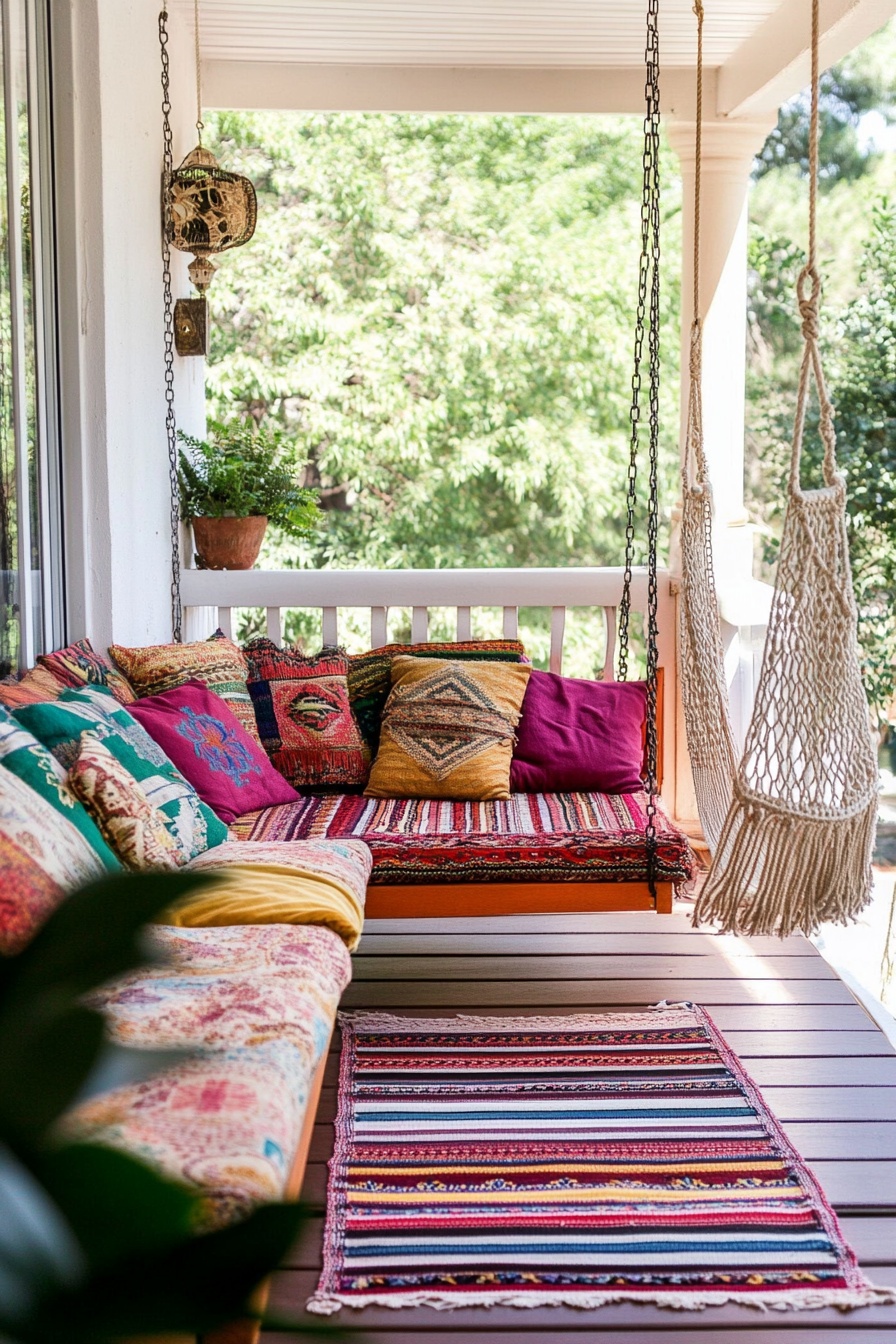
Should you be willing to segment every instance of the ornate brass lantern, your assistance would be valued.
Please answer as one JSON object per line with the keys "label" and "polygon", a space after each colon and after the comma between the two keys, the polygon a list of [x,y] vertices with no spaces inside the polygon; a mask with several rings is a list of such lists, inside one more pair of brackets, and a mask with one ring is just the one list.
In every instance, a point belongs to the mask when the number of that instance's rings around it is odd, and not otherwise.
{"label": "ornate brass lantern", "polygon": [[217,269],[211,260],[212,256],[248,242],[254,234],[257,212],[255,189],[249,179],[223,169],[210,151],[199,145],[188,154],[179,167],[166,175],[164,195],[165,232],[169,244],[178,250],[195,254],[188,270],[190,278],[200,294],[204,295]]}

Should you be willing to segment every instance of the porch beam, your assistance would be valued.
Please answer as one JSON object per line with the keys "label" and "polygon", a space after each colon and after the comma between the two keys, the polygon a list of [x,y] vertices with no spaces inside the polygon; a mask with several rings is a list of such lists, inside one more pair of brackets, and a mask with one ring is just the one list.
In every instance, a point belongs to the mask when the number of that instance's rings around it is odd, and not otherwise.
{"label": "porch beam", "polygon": [[[495,113],[642,113],[644,108],[644,69],[640,68],[389,65],[332,64],[255,61],[208,60],[202,64],[205,106],[233,110],[265,110]],[[663,114],[681,117],[694,116],[694,78],[691,69],[672,68],[662,71]],[[715,104],[716,70],[707,71],[706,98],[709,108]]]}
{"label": "porch beam", "polygon": [[[721,68],[718,74],[716,106],[718,115],[730,117],[755,117],[767,112],[776,112],[781,105],[808,85],[810,80],[810,17],[808,5],[789,0],[778,7]],[[820,62],[822,70],[829,68],[887,23],[896,12],[896,0],[820,0]]]}

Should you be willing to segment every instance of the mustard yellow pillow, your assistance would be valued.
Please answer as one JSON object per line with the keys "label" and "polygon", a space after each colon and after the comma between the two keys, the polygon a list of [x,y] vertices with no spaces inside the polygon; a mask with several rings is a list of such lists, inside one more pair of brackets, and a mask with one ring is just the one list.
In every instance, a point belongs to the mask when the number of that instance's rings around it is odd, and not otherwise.
{"label": "mustard yellow pillow", "polygon": [[392,688],[383,713],[381,741],[365,795],[371,797],[410,797],[473,800],[509,799],[509,776],[516,729],[530,671],[529,665],[398,657],[392,662]]}
{"label": "mustard yellow pillow", "polygon": [[212,871],[210,862],[197,867],[197,871],[212,872],[216,880],[214,884],[180,900],[158,916],[157,923],[185,927],[285,924],[294,925],[312,924],[330,928],[353,950],[359,942],[364,920],[363,906],[349,885],[332,876],[281,864],[234,863]]}

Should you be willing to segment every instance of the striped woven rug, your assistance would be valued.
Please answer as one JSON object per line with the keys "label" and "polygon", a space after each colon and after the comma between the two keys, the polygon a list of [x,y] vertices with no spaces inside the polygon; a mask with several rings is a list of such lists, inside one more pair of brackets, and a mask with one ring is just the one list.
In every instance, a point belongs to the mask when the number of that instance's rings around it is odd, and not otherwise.
{"label": "striped woven rug", "polygon": [[896,1301],[896,1290],[874,1288],[865,1280],[822,1192],[705,1011],[688,1005],[635,1015],[417,1020],[376,1014],[341,1015],[342,1053],[335,1153],[331,1162],[322,1277],[308,1310],[327,1315],[343,1306],[571,1305],[586,1308],[626,1300],[693,1309],[731,1301],[783,1308],[849,1307]]}

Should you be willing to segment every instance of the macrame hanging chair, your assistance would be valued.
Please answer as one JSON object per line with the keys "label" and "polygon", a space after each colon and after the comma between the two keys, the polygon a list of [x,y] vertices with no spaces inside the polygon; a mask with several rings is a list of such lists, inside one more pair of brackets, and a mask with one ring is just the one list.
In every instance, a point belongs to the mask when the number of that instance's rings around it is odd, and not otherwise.
{"label": "macrame hanging chair", "polygon": [[[818,0],[812,0],[812,89],[809,156],[809,253],[797,286],[804,346],[799,381],[785,516],[764,657],[743,757],[731,781],[732,800],[717,842],[711,870],[696,905],[694,923],[713,922],[723,931],[784,935],[854,918],[866,903],[871,885],[870,859],[877,811],[877,767],[857,648],[857,617],[847,543],[845,482],[837,470],[833,411],[826,389],[819,345],[818,319],[820,290],[816,244],[816,209],[818,166]],[[688,733],[709,834],[715,829],[724,792],[727,723],[718,621],[707,542],[711,517],[705,457],[700,450],[699,329],[691,372],[695,430],[687,436],[694,466],[693,488],[684,493],[688,527],[683,526],[682,673]],[[810,384],[813,379],[818,393],[824,486],[805,490],[801,481],[802,446]]]}

